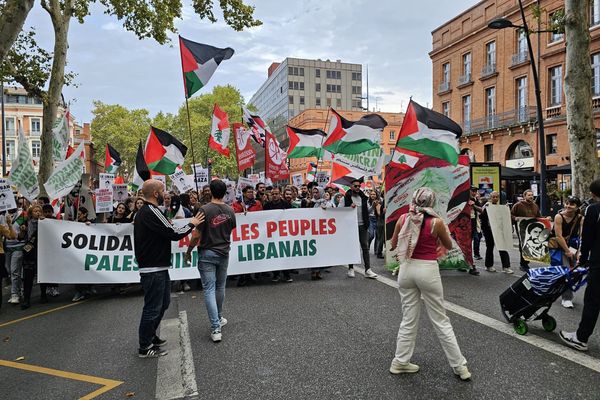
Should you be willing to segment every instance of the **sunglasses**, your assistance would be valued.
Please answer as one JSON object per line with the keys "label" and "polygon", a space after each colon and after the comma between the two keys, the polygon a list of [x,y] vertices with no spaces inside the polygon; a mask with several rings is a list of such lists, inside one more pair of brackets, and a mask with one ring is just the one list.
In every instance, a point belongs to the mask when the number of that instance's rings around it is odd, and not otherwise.
{"label": "sunglasses", "polygon": [[360,185],[351,185],[356,188],[360,188]]}

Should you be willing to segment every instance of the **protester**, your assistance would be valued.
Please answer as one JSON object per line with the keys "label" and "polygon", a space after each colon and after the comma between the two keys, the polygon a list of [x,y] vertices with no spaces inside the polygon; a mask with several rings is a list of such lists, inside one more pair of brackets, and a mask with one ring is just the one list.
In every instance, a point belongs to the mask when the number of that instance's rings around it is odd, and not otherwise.
{"label": "protester", "polygon": [[17,234],[16,238],[5,239],[4,243],[5,259],[5,265],[6,269],[10,275],[11,281],[11,296],[7,303],[15,304],[19,304],[19,300],[22,287],[22,268],[23,248],[26,242],[25,241],[27,230],[26,221],[27,215],[23,209],[8,210],[7,218],[10,217],[14,230]]}
{"label": "protester", "polygon": [[170,303],[170,280],[168,271],[171,264],[171,241],[179,240],[185,237],[198,225],[204,221],[204,216],[199,214],[192,218],[188,224],[177,229],[164,216],[159,207],[163,204],[164,194],[164,188],[162,182],[151,179],[144,182],[142,189],[144,204],[136,214],[134,222],[134,247],[140,275],[140,281],[144,291],[144,305],[139,326],[139,342],[138,357],[144,358],[164,356],[168,353],[159,347],[167,342],[157,337],[157,330],[164,314]]}
{"label": "protester", "polygon": [[[21,303],[21,309],[26,309],[30,307],[31,294],[33,286],[34,278],[37,272],[38,224],[39,220],[43,219],[42,214],[42,207],[38,204],[30,207],[28,211],[27,230],[25,239],[26,243],[23,248],[23,299]],[[40,282],[40,303],[47,303],[47,285]]]}
{"label": "protester", "polygon": [[[75,292],[71,302],[78,302],[86,298],[95,293],[95,289],[91,285],[87,284],[75,284]],[[82,206],[77,209],[77,217],[76,222],[83,223],[90,226],[91,222],[88,218],[88,209]]]}
{"label": "protester", "polygon": [[[351,207],[356,209],[358,218],[358,237],[362,252],[362,255],[365,267],[365,277],[373,279],[379,276],[371,270],[368,237],[368,226],[369,218],[367,204],[367,196],[362,192],[360,188],[362,181],[358,179],[354,179],[351,183],[351,190],[347,191],[344,197],[344,207]],[[348,265],[348,277],[353,278],[356,276],[352,265]]]}
{"label": "protester", "polygon": [[[528,189],[523,192],[523,199],[514,204],[511,211],[512,216],[515,223],[517,217],[534,218],[541,217],[540,211],[538,205],[534,201],[534,195],[532,190]],[[529,268],[529,262],[523,258],[523,245],[520,239],[520,235],[518,234],[519,239],[520,261],[520,269],[523,271],[527,271]]]}
{"label": "protester", "polygon": [[482,211],[482,205],[480,200],[480,196],[477,187],[471,187],[470,192],[470,199],[469,203],[471,207],[471,230],[472,236],[473,258],[476,260],[481,260],[480,249],[481,236],[479,216]]}
{"label": "protester", "polygon": [[171,220],[176,219],[181,219],[185,218],[185,214],[182,207],[178,196],[171,194],[173,193],[165,192],[164,195],[164,205],[160,207],[166,217]]}
{"label": "protester", "polygon": [[12,218],[9,214],[5,214],[3,224],[0,224],[0,308],[2,301],[2,293],[4,285],[3,284],[3,278],[8,277],[7,269],[3,266],[5,266],[5,257],[4,246],[3,244],[5,239],[15,239],[18,233],[15,229],[12,223]]}
{"label": "protester", "polygon": [[375,242],[374,251],[377,258],[382,259],[384,258],[383,254],[383,250],[385,241],[385,210],[384,201],[382,197],[375,205],[376,227]]}
{"label": "protester", "polygon": [[129,223],[132,221],[129,217],[128,219],[127,211],[127,207],[125,203],[119,202],[115,208],[115,209],[108,221],[110,223]]}
{"label": "protester", "polygon": [[583,222],[583,226],[581,236],[581,244],[580,255],[578,264],[588,268],[587,285],[584,296],[584,302],[582,314],[578,329],[574,332],[560,331],[559,336],[567,345],[581,351],[587,351],[588,347],[588,341],[593,332],[598,319],[600,308],[600,180],[596,180],[591,183],[590,188],[594,202],[587,207]]}
{"label": "protester", "polygon": [[[555,216],[554,224],[549,243],[549,250],[551,265],[556,266],[565,266],[574,267],[576,260],[581,234],[582,227],[581,222],[583,218],[580,214],[580,210],[581,202],[579,198],[573,196],[569,196],[565,204],[565,208]],[[567,289],[562,295],[561,305],[565,308],[571,309],[574,308],[573,301],[573,290]]]}
{"label": "protester", "polygon": [[402,303],[402,321],[398,332],[396,351],[389,370],[394,374],[419,372],[419,366],[410,362],[413,354],[419,321],[421,302],[423,298],[431,322],[453,371],[462,380],[468,380],[472,377],[466,365],[466,360],[460,350],[450,321],[446,314],[443,297],[443,289],[437,261],[437,247],[438,241],[448,250],[452,248],[452,243],[448,229],[443,220],[434,210],[436,199],[435,193],[430,188],[420,188],[415,191],[407,214],[400,216],[394,230],[391,246],[392,251],[399,244],[398,261],[400,265],[398,276],[399,291]]}
{"label": "protester", "polygon": [[[490,201],[483,206],[480,216],[481,226],[485,241],[486,248],[485,261],[485,267],[487,272],[497,272],[493,265],[494,263],[494,256],[493,252],[495,244],[488,213],[489,205],[499,205],[500,197],[499,193],[496,190],[490,193]],[[513,271],[510,267],[510,258],[508,252],[504,250],[498,250],[500,256],[503,272],[512,275]]]}
{"label": "protester", "polygon": [[[253,186],[247,186],[242,189],[242,197],[233,203],[233,209],[235,213],[243,213],[261,211],[263,210],[262,204],[255,199],[255,192]],[[251,274],[242,274],[238,276],[238,281],[237,286],[240,287],[244,286],[253,281]]]}
{"label": "protester", "polygon": [[[310,200],[304,199],[302,201],[302,208],[318,208],[323,207],[324,209],[326,205],[326,201],[323,197],[324,193],[324,189],[318,186],[314,186],[311,188],[312,196]],[[319,280],[323,279],[321,272],[323,271],[323,268],[311,268],[311,280]]]}
{"label": "protester", "polygon": [[376,206],[379,202],[379,196],[375,190],[371,190],[369,193],[367,203],[369,220],[368,227],[368,244],[369,250],[372,243],[375,239],[377,228],[377,222],[376,209],[375,211]]}
{"label": "protester", "polygon": [[203,287],[205,303],[211,326],[211,338],[214,343],[222,340],[222,327],[228,322],[222,315],[230,247],[230,238],[232,230],[236,228],[236,217],[232,208],[224,203],[223,199],[227,191],[226,183],[216,178],[210,184],[212,199],[209,204],[202,206],[200,212],[206,223],[202,223],[195,229],[186,254],[186,259],[191,260],[191,253],[199,242],[198,268],[200,273]]}
{"label": "protester", "polygon": [[126,217],[133,221],[137,213],[144,204],[144,200],[140,197],[136,197],[134,202],[134,206],[133,211]]}
{"label": "protester", "polygon": [[[271,190],[271,201],[267,202],[264,206],[264,210],[283,210],[292,208],[291,201],[287,199],[291,197],[291,192],[289,189],[285,191],[287,197],[282,200],[279,188],[276,187]],[[290,275],[290,270],[281,270],[279,271],[274,271],[273,273],[272,282],[284,281],[288,283],[294,282]]]}
{"label": "protester", "polygon": [[[51,204],[44,204],[43,203],[42,208],[43,219],[55,219],[54,212],[54,210]],[[47,290],[46,288],[47,295],[51,296],[52,297],[56,297],[60,295],[59,288],[58,290],[59,285],[57,284],[47,284]]]}

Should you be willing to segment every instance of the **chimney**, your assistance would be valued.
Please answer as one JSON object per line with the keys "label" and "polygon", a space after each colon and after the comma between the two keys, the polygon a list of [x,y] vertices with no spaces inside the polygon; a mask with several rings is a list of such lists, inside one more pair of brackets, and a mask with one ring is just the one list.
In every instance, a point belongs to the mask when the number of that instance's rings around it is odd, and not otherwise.
{"label": "chimney", "polygon": [[276,62],[273,62],[268,69],[268,77],[270,77],[275,70],[279,67],[280,63]]}

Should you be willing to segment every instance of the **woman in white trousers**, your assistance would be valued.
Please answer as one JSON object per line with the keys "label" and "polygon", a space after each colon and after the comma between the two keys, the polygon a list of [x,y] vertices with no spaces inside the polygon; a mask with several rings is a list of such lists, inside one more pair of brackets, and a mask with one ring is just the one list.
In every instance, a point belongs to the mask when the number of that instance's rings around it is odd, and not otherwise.
{"label": "woman in white trousers", "polygon": [[456,375],[462,380],[470,380],[471,375],[466,365],[466,360],[460,350],[451,324],[444,307],[443,290],[437,259],[437,247],[439,243],[447,249],[452,249],[452,242],[447,228],[443,220],[433,209],[436,200],[434,192],[428,188],[420,188],[414,192],[408,213],[401,216],[396,223],[391,246],[393,250],[398,245],[398,260],[400,264],[398,276],[398,283],[402,304],[402,321],[398,332],[395,356],[390,367],[390,372],[394,374],[419,372],[419,366],[410,362],[414,350],[421,308],[421,298],[423,299],[428,315],[451,367]]}

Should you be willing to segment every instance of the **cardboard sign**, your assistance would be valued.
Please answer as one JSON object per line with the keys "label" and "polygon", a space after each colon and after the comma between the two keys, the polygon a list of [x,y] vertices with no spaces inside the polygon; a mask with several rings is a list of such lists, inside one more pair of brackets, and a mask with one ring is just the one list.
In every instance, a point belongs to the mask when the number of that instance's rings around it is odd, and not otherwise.
{"label": "cardboard sign", "polygon": [[103,173],[99,173],[99,189],[112,189],[112,185],[114,184],[115,179],[115,175],[113,174]]}
{"label": "cardboard sign", "polygon": [[114,184],[112,185],[113,195],[113,200],[116,202],[120,202],[125,201],[129,197],[127,184]]}
{"label": "cardboard sign", "polygon": [[109,213],[113,211],[113,192],[112,188],[110,189],[95,189],[96,201],[96,205],[95,209],[96,213]]}

